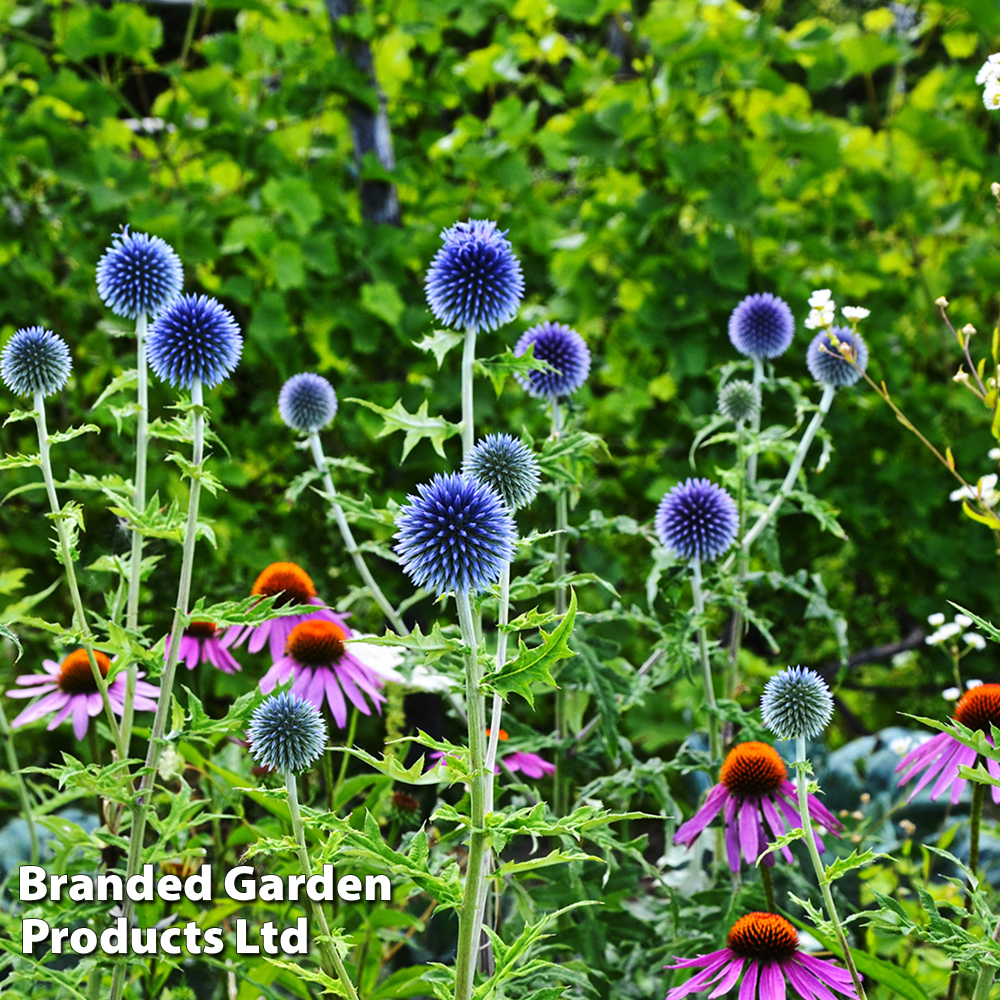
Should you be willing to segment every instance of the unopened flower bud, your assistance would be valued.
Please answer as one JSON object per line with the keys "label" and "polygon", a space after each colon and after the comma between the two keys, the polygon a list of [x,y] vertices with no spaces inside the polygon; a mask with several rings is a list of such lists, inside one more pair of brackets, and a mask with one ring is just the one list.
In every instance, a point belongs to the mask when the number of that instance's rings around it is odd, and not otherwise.
{"label": "unopened flower bud", "polygon": [[961,369],[953,376],[953,381],[960,384],[965,384],[969,382],[970,378],[967,372]]}
{"label": "unopened flower bud", "polygon": [[935,305],[942,309],[948,308],[949,302],[945,296],[939,296],[935,301]]}
{"label": "unopened flower bud", "polygon": [[976,328],[971,324],[967,324],[961,328],[961,332],[967,337],[974,335],[976,332]]}
{"label": "unopened flower bud", "polygon": [[993,182],[990,187],[991,192],[995,198],[1000,199],[1000,183],[997,182]]}

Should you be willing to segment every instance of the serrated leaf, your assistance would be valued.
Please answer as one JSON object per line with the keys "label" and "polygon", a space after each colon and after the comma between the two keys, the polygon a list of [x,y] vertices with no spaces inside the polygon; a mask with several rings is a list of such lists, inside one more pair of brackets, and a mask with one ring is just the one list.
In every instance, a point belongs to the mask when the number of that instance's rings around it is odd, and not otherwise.
{"label": "serrated leaf", "polygon": [[427,770],[424,769],[424,758],[420,758],[410,768],[406,768],[392,755],[379,759],[360,748],[352,747],[342,747],[338,749],[355,757],[398,782],[415,785],[434,785],[449,782],[448,769],[444,761]]}
{"label": "serrated leaf", "polygon": [[99,426],[92,424],[85,424],[52,433],[49,437],[49,443],[52,445],[60,444],[74,439],[87,433],[100,432]]}
{"label": "serrated leaf", "polygon": [[503,864],[493,873],[493,877],[498,878],[519,874],[554,865],[577,861],[593,861],[602,862],[601,858],[579,851],[553,850],[547,855],[521,862],[507,862]]}
{"label": "serrated leaf", "polygon": [[769,842],[767,847],[757,858],[756,865],[759,866],[766,855],[776,852],[799,840],[804,839],[805,833],[801,827],[797,827],[787,832],[773,841]]}
{"label": "serrated leaf", "polygon": [[531,689],[532,684],[541,682],[554,687],[555,683],[549,669],[558,661],[572,657],[577,654],[567,646],[567,641],[572,633],[577,607],[575,591],[571,591],[570,605],[562,622],[550,633],[540,630],[543,640],[540,646],[529,648],[519,639],[517,657],[486,677],[485,684],[505,698],[512,693],[520,695],[534,707],[534,695]]}
{"label": "serrated leaf", "polygon": [[129,369],[116,376],[102,392],[91,407],[91,412],[98,410],[107,399],[118,393],[138,386],[138,371],[134,369]]}
{"label": "serrated leaf", "polygon": [[369,644],[399,647],[418,651],[425,654],[425,662],[433,662],[458,648],[458,642],[443,635],[440,623],[435,621],[429,634],[424,635],[418,624],[407,636],[400,636],[388,629],[383,636],[365,637],[364,642]]}
{"label": "serrated leaf", "polygon": [[17,654],[13,663],[17,663],[23,653],[23,649],[17,635],[5,625],[0,622],[0,637],[10,641],[17,647]]}
{"label": "serrated leaf", "polygon": [[879,858],[888,858],[888,855],[868,849],[861,853],[857,849],[849,856],[845,858],[838,857],[826,868],[823,881],[826,885],[842,877],[849,872],[869,865]]}
{"label": "serrated leaf", "polygon": [[412,449],[424,438],[428,439],[439,456],[445,458],[443,446],[445,440],[461,432],[461,425],[452,423],[440,417],[432,417],[428,415],[428,400],[424,400],[416,413],[411,414],[403,406],[401,400],[397,400],[391,409],[386,409],[369,401],[356,398],[347,398],[345,402],[355,402],[383,416],[383,425],[376,437],[380,438],[400,430],[405,434],[403,446],[402,458],[404,462]]}
{"label": "serrated leaf", "polygon": [[433,353],[437,363],[438,369],[440,369],[447,354],[454,348],[464,342],[465,335],[446,330],[436,330],[413,345],[420,350]]}
{"label": "serrated leaf", "polygon": [[8,469],[25,468],[35,466],[40,466],[40,455],[27,455],[20,453],[16,453],[12,455],[4,456],[0,461],[0,469]]}
{"label": "serrated leaf", "polygon": [[515,355],[509,346],[503,354],[487,359],[475,359],[475,368],[478,373],[486,375],[491,379],[496,395],[500,396],[508,376],[520,374],[525,377],[532,371],[557,371],[549,362],[534,357],[534,344],[530,344],[523,355]]}

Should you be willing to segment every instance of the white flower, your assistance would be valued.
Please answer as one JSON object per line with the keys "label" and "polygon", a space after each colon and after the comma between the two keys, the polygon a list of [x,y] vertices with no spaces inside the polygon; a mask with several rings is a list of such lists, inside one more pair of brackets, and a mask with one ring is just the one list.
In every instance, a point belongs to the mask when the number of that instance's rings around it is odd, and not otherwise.
{"label": "white flower", "polygon": [[814,308],[822,308],[828,305],[832,307],[831,296],[831,289],[821,289],[813,292],[808,301],[809,305]]}
{"label": "white flower", "polygon": [[849,321],[856,322],[867,318],[870,314],[870,310],[864,307],[852,306],[847,306],[842,308],[841,312]]}
{"label": "white flower", "polygon": [[972,647],[978,650],[983,650],[986,646],[986,641],[982,636],[977,633],[970,632],[964,634],[962,638]]}
{"label": "white flower", "polygon": [[960,613],[955,615],[954,621],[963,628],[967,628],[973,624],[972,618]]}
{"label": "white flower", "polygon": [[928,623],[936,628],[944,624],[945,620],[945,615],[939,612],[930,615],[927,619]]}
{"label": "white flower", "polygon": [[410,687],[430,692],[446,692],[456,685],[449,677],[432,671],[422,664],[418,664],[412,671],[409,683]]}
{"label": "white flower", "polygon": [[1000,461],[1000,448],[994,448],[989,450],[988,456],[991,460]]}
{"label": "white flower", "polygon": [[986,84],[983,95],[983,102],[985,107],[989,110],[996,110],[1000,109],[1000,80],[992,77]]}
{"label": "white flower", "polygon": [[976,487],[965,486],[951,492],[949,496],[952,501],[969,499],[974,500],[981,500],[987,507],[994,507],[1000,500],[1000,494],[996,489],[998,478],[997,474],[990,474],[980,478]]}
{"label": "white flower", "polygon": [[905,756],[912,746],[913,741],[912,737],[898,737],[889,742],[889,749],[898,756],[902,757]]}
{"label": "white flower", "polygon": [[947,701],[957,701],[961,693],[957,687],[952,687],[942,691],[942,697]]}
{"label": "white flower", "polygon": [[987,60],[979,70],[975,79],[976,85],[983,85],[992,80],[1000,79],[1000,53],[995,53],[988,56]]}
{"label": "white flower", "polygon": [[939,645],[961,633],[962,627],[954,623],[949,623],[942,626],[925,639],[926,644],[933,645]]}
{"label": "white flower", "polygon": [[825,328],[831,326],[835,318],[835,314],[833,304],[830,304],[812,308],[807,319],[804,324],[807,329],[814,329]]}
{"label": "white flower", "polygon": [[966,682],[966,686],[967,690],[971,690],[978,687],[983,685],[984,682],[980,679],[971,679]]}
{"label": "white flower", "polygon": [[358,657],[361,662],[383,679],[389,682],[406,684],[406,680],[395,668],[403,659],[403,654],[400,650],[390,647],[366,642],[362,640],[375,637],[370,635],[363,635],[358,638],[363,641],[348,640],[347,647],[352,654]]}

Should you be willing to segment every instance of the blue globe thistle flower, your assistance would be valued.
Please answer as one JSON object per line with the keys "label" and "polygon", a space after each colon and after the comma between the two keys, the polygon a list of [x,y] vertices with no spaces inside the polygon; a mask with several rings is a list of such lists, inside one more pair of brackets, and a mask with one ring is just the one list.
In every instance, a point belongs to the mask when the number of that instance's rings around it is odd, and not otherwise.
{"label": "blue globe thistle flower", "polygon": [[546,321],[531,328],[522,335],[514,349],[515,356],[524,355],[530,344],[534,346],[533,356],[548,363],[554,370],[530,370],[526,376],[517,373],[516,378],[525,390],[534,397],[549,400],[570,395],[581,387],[589,374],[591,359],[590,351],[582,337],[573,329],[563,324]]}
{"label": "blue globe thistle flower", "polygon": [[334,389],[328,380],[316,373],[302,373],[293,376],[286,381],[279,393],[278,402],[279,413],[283,422],[292,429],[309,433],[317,431],[326,426],[333,420],[338,408],[338,400]]}
{"label": "blue globe thistle flower", "polygon": [[718,407],[721,414],[728,419],[737,422],[751,419],[760,412],[761,404],[761,393],[759,388],[751,383],[744,380],[734,380],[727,383],[720,392],[718,400]]}
{"label": "blue globe thistle flower", "polygon": [[250,743],[250,752],[259,765],[285,773],[305,771],[324,751],[327,735],[325,723],[320,713],[312,703],[288,692],[284,692],[266,699],[254,712],[247,731]]}
{"label": "blue globe thistle flower", "polygon": [[742,354],[757,359],[774,358],[784,353],[791,344],[794,334],[794,317],[788,305],[780,298],[768,293],[759,293],[744,298],[732,312],[729,322],[729,335],[733,344]]}
{"label": "blue globe thistle flower", "polygon": [[662,545],[684,559],[713,560],[726,551],[735,540],[738,528],[738,514],[736,505],[729,493],[707,479],[689,479],[669,491],[663,498],[658,508],[655,524],[657,533]]}
{"label": "blue globe thistle flower", "polygon": [[171,302],[155,319],[148,334],[148,355],[150,366],[156,375],[176,388],[190,388],[196,378],[210,388],[222,382],[235,368],[242,350],[242,338],[239,327],[231,313],[216,300],[204,296],[186,295]]}
{"label": "blue globe thistle flower", "polygon": [[480,440],[466,457],[463,464],[463,474],[492,488],[500,495],[507,507],[514,511],[530,503],[537,493],[540,480],[540,468],[536,457],[524,442],[508,434],[493,434]]}
{"label": "blue globe thistle flower", "polygon": [[489,486],[458,474],[439,475],[429,483],[418,486],[419,496],[408,496],[410,503],[398,511],[395,550],[400,557],[402,568],[417,586],[425,587],[440,595],[450,591],[465,593],[485,590],[499,579],[503,565],[513,558],[516,533],[512,514],[496,491]]}
{"label": "blue globe thistle flower", "polygon": [[38,391],[45,397],[59,391],[67,382],[72,368],[70,351],[64,340],[54,333],[39,326],[18,330],[9,340],[0,355],[0,377],[6,386],[18,396],[30,396]]}
{"label": "blue globe thistle flower", "polygon": [[425,287],[428,303],[435,318],[454,329],[494,330],[514,318],[524,293],[524,283],[520,262],[513,253],[505,231],[498,231],[496,222],[484,220],[471,220],[457,223],[440,234],[444,244],[435,256],[425,277]]}
{"label": "blue globe thistle flower", "polygon": [[107,249],[98,264],[96,272],[98,293],[105,305],[118,315],[131,319],[155,313],[180,294],[183,282],[183,271],[179,256],[162,238],[141,233],[130,233],[127,225],[123,231],[112,235],[112,246]]}
{"label": "blue globe thistle flower", "polygon": [[773,676],[766,684],[761,702],[763,723],[782,740],[817,736],[829,724],[833,713],[833,697],[825,681],[814,671],[799,666],[788,668]]}
{"label": "blue globe thistle flower", "polygon": [[[845,327],[835,326],[829,332],[825,331],[818,333],[809,345],[806,361],[808,369],[816,381],[824,385],[838,388],[851,386],[861,378],[861,372],[866,369],[869,358],[869,353],[866,343],[860,335]],[[840,353],[839,349],[831,338],[835,336],[839,342],[847,342],[856,353],[857,367]]]}

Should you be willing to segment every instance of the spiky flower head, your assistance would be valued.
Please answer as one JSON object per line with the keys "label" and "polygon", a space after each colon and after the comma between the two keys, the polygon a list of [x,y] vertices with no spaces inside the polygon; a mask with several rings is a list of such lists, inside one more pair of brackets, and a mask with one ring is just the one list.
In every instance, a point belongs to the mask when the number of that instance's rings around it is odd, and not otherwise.
{"label": "spiky flower head", "polygon": [[251,753],[259,765],[282,772],[302,772],[323,754],[327,736],[326,726],[319,711],[308,701],[286,691],[265,700],[253,713],[248,731]]}
{"label": "spiky flower head", "polygon": [[494,434],[481,439],[465,458],[463,465],[463,474],[491,487],[500,495],[507,507],[515,510],[530,503],[537,493],[540,480],[540,469],[537,459],[531,450],[523,441],[507,434]]}
{"label": "spiky flower head", "polygon": [[[823,330],[814,337],[807,351],[807,367],[816,381],[824,385],[838,388],[851,386],[861,378],[861,373],[866,369],[869,357],[868,347],[861,335],[845,327],[835,326],[828,332]],[[856,359],[857,367],[842,354],[834,339],[839,342],[848,344]]]}
{"label": "spiky flower head", "polygon": [[45,396],[55,393],[67,383],[72,367],[70,352],[66,343],[56,334],[39,326],[18,330],[9,340],[0,355],[0,377],[8,388],[18,396],[30,396],[38,392]]}
{"label": "spiky flower head", "polygon": [[655,522],[657,533],[662,545],[684,559],[713,560],[726,551],[735,540],[738,528],[738,514],[736,505],[729,493],[709,480],[690,478],[665,494],[658,508]]}
{"label": "spiky flower head", "polygon": [[531,328],[522,335],[514,349],[515,356],[524,355],[531,344],[534,348],[533,357],[548,363],[553,369],[529,371],[526,376],[518,373],[516,378],[525,390],[534,397],[548,400],[570,395],[581,387],[589,374],[591,359],[590,352],[584,340],[576,331],[564,324],[546,321]]}
{"label": "spiky flower head", "polygon": [[426,587],[439,595],[452,591],[459,593],[479,592],[486,589],[499,579],[503,565],[513,558],[516,533],[512,514],[492,487],[458,474],[438,475],[429,483],[418,486],[419,496],[408,496],[409,504],[400,509],[396,517],[395,550],[400,557],[402,568],[418,587]]}
{"label": "spiky flower head", "polygon": [[769,679],[765,687],[761,701],[763,723],[781,739],[790,739],[816,736],[829,724],[833,713],[833,697],[825,681],[816,672],[800,666],[786,668]]}
{"label": "spiky flower head", "polygon": [[239,327],[231,313],[215,299],[204,296],[186,295],[172,301],[154,320],[148,336],[148,354],[150,366],[156,375],[176,388],[190,388],[196,378],[208,387],[219,384],[234,370],[242,351],[242,338]]}
{"label": "spiky flower head", "polygon": [[494,330],[514,318],[524,293],[524,281],[519,260],[513,253],[505,231],[499,231],[496,222],[484,220],[470,220],[458,223],[442,231],[443,246],[434,257],[425,277],[425,289],[428,303],[435,318],[454,329]]}
{"label": "spiky flower head", "polygon": [[278,396],[278,408],[282,421],[290,428],[311,434],[326,426],[333,420],[338,408],[338,402],[335,391],[328,380],[316,373],[300,373],[289,378],[284,384]]}
{"label": "spiky flower head", "polygon": [[744,355],[757,359],[773,358],[781,355],[788,349],[794,336],[794,318],[788,305],[780,298],[769,293],[759,293],[744,298],[732,312],[729,322],[729,336],[735,347]]}
{"label": "spiky flower head", "polygon": [[753,419],[760,412],[761,404],[761,393],[759,388],[751,383],[744,380],[734,380],[727,383],[720,392],[718,402],[718,407],[721,414],[728,419],[737,422]]}
{"label": "spiky flower head", "polygon": [[98,293],[104,304],[119,316],[134,319],[141,315],[156,313],[180,294],[183,282],[183,271],[179,256],[162,238],[141,233],[132,233],[126,225],[122,232],[112,234],[112,244],[98,262],[96,273]]}

